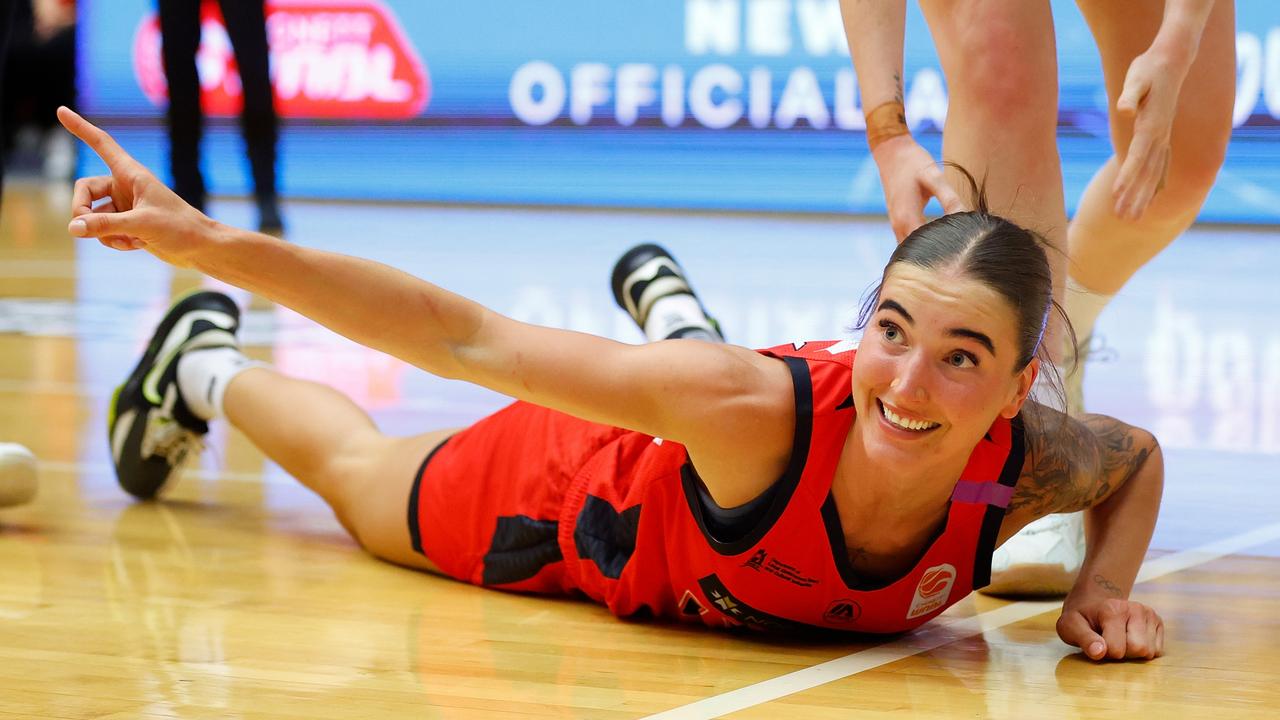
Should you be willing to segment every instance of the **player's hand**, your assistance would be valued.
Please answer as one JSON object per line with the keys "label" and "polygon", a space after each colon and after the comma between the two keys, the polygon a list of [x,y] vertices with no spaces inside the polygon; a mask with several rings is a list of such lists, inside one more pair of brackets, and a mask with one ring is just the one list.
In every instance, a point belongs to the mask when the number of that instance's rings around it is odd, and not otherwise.
{"label": "player's hand", "polygon": [[1151,48],[1133,61],[1127,72],[1122,93],[1115,108],[1120,116],[1133,122],[1132,138],[1112,189],[1115,213],[1119,217],[1133,221],[1139,220],[1167,180],[1171,158],[1170,138],[1181,87],[1188,69],[1188,65]]}
{"label": "player's hand", "polygon": [[881,142],[873,152],[884,190],[887,209],[892,229],[898,242],[925,223],[923,210],[931,197],[936,197],[947,214],[967,209],[958,194],[946,181],[934,158],[907,133]]}
{"label": "player's hand", "polygon": [[1069,597],[1056,626],[1059,637],[1067,644],[1081,648],[1087,657],[1094,660],[1152,659],[1163,655],[1165,638],[1163,621],[1155,611],[1142,603],[1111,598],[1073,603]]}
{"label": "player's hand", "polygon": [[98,238],[101,244],[122,251],[144,249],[161,259],[174,265],[186,267],[193,265],[197,251],[208,242],[214,222],[186,203],[162,183],[145,167],[123,150],[111,136],[66,107],[59,107],[57,115],[64,127],[92,148],[107,165],[110,175],[78,179],[74,185],[69,233],[77,237]]}

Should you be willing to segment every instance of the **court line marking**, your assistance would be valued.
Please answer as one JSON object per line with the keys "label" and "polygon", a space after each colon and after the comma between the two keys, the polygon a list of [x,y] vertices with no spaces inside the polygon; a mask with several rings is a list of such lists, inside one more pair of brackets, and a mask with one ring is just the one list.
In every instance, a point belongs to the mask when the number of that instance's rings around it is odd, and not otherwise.
{"label": "court line marking", "polygon": [[[265,484],[300,484],[285,474],[286,479],[282,480],[264,472],[241,472],[190,466],[182,469],[178,479],[189,478],[205,481],[261,482]],[[36,466],[43,472],[49,472],[74,474],[114,476],[114,469],[110,463],[90,463],[51,461],[39,460]]]}
{"label": "court line marking", "polygon": [[[1024,620],[1061,607],[1061,601],[1020,601],[970,617],[953,619],[942,618],[909,635],[887,643],[784,675],[648,716],[641,720],[698,720],[714,718],[756,706],[938,648],[944,645]],[[1143,562],[1136,582],[1141,583],[1203,564],[1236,552],[1280,538],[1280,523],[1274,523],[1197,547]]]}

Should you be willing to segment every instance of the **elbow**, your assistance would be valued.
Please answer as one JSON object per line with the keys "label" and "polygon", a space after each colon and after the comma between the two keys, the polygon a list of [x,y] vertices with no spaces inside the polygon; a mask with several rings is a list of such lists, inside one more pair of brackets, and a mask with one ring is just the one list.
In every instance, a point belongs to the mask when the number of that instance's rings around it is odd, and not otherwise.
{"label": "elbow", "polygon": [[1154,464],[1163,470],[1163,451],[1156,437],[1149,431],[1139,428],[1135,428],[1135,442],[1142,451],[1146,453],[1144,464]]}
{"label": "elbow", "polygon": [[1154,435],[1147,431],[1134,428],[1137,431],[1135,441],[1143,454],[1133,473],[1132,480],[1141,479],[1152,499],[1158,507],[1162,494],[1164,481],[1164,462],[1162,448]]}

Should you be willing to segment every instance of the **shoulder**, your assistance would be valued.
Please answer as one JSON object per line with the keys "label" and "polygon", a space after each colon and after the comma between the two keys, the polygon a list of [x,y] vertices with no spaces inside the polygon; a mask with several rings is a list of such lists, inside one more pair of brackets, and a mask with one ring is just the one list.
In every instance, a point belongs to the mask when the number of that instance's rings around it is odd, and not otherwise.
{"label": "shoulder", "polygon": [[851,366],[859,344],[857,340],[823,340],[819,341],[797,341],[759,350],[761,354],[772,357],[794,357],[812,361],[831,362],[847,366]]}
{"label": "shoulder", "polygon": [[[672,388],[672,392],[683,396],[682,436],[678,437],[710,495],[720,507],[735,507],[755,498],[781,476],[791,455],[797,416],[795,384],[792,370],[783,359],[740,347],[691,340],[671,342],[695,343],[705,347],[689,348],[686,352],[707,357],[718,356],[716,378],[710,381],[716,388]],[[700,402],[688,402],[696,395],[704,399]]]}
{"label": "shoulder", "polygon": [[1024,460],[1016,488],[1008,509],[1008,515],[1020,515],[1027,521],[1055,512],[1070,512],[1087,508],[1104,500],[1157,448],[1154,437],[1146,431],[1105,415],[1085,415],[1078,419],[1034,402],[1028,402],[1021,413],[1024,427]]}

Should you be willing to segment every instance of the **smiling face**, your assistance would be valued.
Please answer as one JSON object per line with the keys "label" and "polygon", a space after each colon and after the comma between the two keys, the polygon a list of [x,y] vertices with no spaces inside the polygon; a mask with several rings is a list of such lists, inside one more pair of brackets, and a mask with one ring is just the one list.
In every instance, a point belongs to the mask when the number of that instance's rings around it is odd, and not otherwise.
{"label": "smiling face", "polygon": [[927,269],[900,261],[889,268],[857,353],[852,383],[858,418],[854,431],[870,461],[890,464],[905,475],[940,465],[962,464],[998,416],[1012,418],[1021,408],[1038,370],[1038,360],[1018,369],[1016,315],[1006,299],[991,288],[956,271]]}

